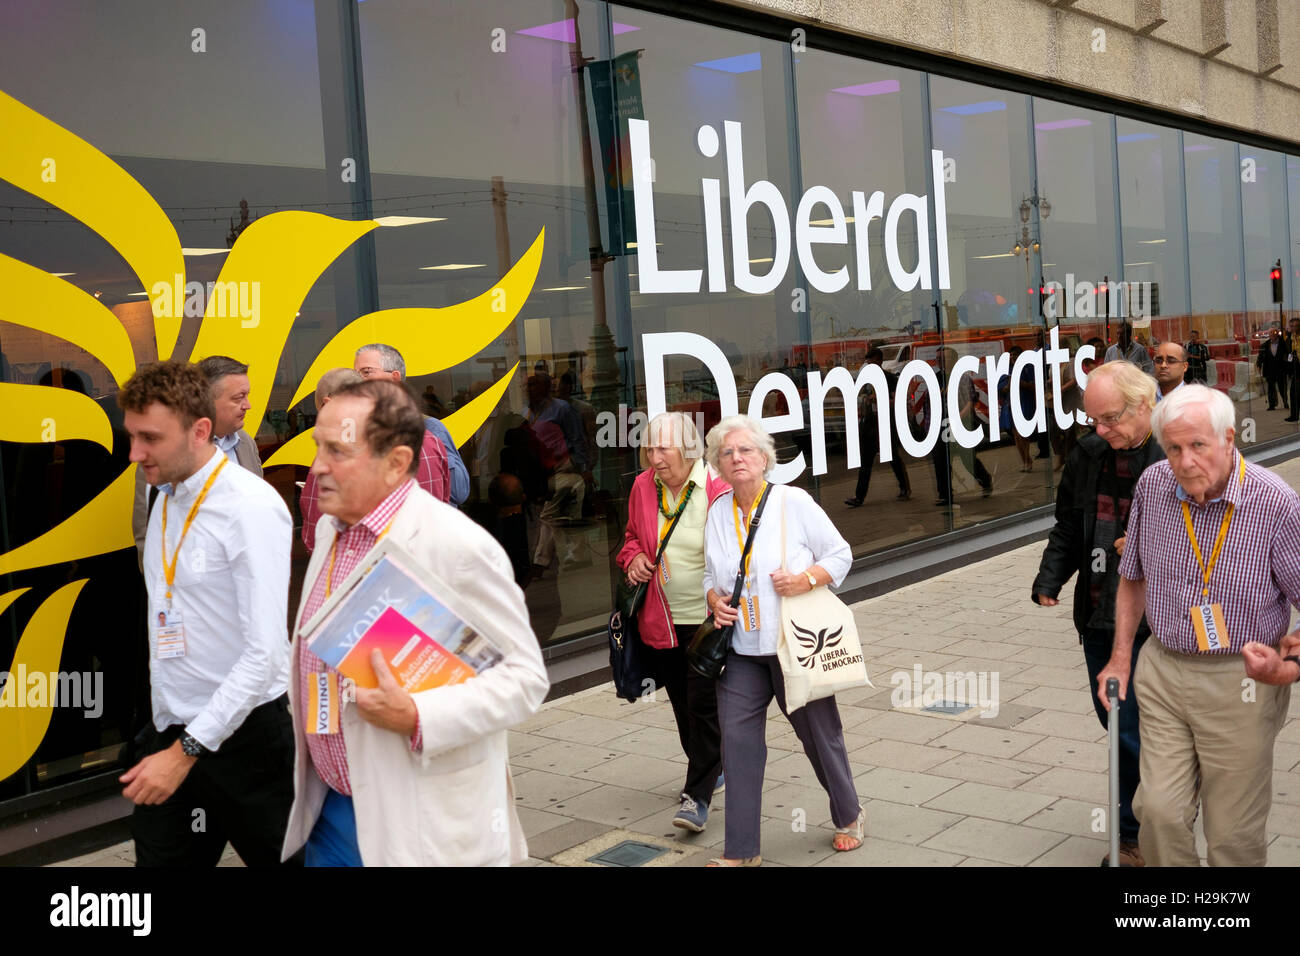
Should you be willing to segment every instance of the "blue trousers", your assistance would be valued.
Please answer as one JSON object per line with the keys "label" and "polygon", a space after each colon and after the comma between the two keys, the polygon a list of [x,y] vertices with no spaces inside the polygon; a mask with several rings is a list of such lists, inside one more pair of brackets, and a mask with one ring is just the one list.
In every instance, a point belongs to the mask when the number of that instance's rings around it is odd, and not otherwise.
{"label": "blue trousers", "polygon": [[[1140,747],[1138,702],[1133,687],[1133,671],[1146,636],[1135,639],[1126,697],[1120,704],[1119,717],[1119,744],[1120,838],[1125,841],[1138,840],[1139,824],[1133,812],[1133,799],[1139,783],[1139,767]],[[1107,712],[1096,695],[1098,675],[1108,662],[1111,654],[1113,637],[1110,631],[1088,630],[1082,636],[1082,640],[1094,708],[1104,729],[1107,725]]]}
{"label": "blue trousers", "polygon": [[320,814],[306,845],[304,865],[308,867],[359,867],[363,865],[357,841],[356,824],[352,799],[329,789]]}

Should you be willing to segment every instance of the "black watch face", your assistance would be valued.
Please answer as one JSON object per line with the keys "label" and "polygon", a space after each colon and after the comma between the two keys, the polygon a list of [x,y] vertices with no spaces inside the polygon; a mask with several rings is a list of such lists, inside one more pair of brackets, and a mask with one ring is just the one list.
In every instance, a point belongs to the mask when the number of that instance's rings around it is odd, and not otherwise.
{"label": "black watch face", "polygon": [[181,739],[183,752],[187,755],[194,757],[200,757],[203,751],[202,745],[194,738],[188,735],[184,735]]}

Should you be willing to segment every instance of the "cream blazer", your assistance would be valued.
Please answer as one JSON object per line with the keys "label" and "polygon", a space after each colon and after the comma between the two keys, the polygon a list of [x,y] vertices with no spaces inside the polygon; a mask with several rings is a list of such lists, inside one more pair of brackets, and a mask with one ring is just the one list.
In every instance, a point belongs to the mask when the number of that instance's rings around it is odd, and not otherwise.
{"label": "cream blazer", "polygon": [[[396,515],[388,535],[466,599],[493,611],[491,629],[484,634],[506,655],[501,662],[468,682],[414,694],[423,735],[423,753],[412,754],[408,737],[366,722],[352,703],[342,713],[360,853],[366,866],[506,866],[527,858],[527,844],[517,816],[507,750],[507,729],[536,713],[550,685],[521,589],[515,584],[510,561],[499,543],[473,520],[415,486]],[[306,843],[319,815],[328,789],[314,769],[306,742],[300,687],[298,644],[302,608],[324,568],[336,533],[333,521],[323,515],[317,527],[317,544],[308,568],[295,618],[289,687],[295,739],[294,797],[283,848],[285,860]]]}

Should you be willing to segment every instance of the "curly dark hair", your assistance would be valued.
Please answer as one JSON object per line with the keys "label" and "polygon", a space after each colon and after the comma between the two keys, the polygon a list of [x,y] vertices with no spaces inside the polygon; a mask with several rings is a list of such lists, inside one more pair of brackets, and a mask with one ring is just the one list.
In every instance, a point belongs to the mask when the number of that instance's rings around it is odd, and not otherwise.
{"label": "curly dark hair", "polygon": [[374,456],[383,456],[396,447],[404,445],[413,450],[408,474],[414,475],[418,470],[426,423],[415,398],[406,386],[391,380],[372,379],[345,385],[334,392],[330,399],[335,400],[346,397],[356,397],[370,400],[373,404],[365,426],[365,439]]}
{"label": "curly dark hair", "polygon": [[184,428],[189,429],[200,417],[215,421],[215,408],[208,380],[198,366],[183,361],[164,361],[142,365],[121,388],[117,396],[117,403],[123,411],[144,412],[149,405],[158,403],[177,413]]}

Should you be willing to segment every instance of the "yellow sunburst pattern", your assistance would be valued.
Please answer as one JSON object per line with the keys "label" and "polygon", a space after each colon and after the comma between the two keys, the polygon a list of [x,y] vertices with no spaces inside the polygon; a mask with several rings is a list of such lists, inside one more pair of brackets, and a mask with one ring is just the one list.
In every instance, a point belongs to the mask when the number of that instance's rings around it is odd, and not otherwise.
{"label": "yellow sunburst pattern", "polygon": [[[0,178],[56,207],[91,228],[120,254],[149,294],[158,356],[173,357],[182,319],[155,290],[173,290],[185,281],[184,259],[176,230],[154,198],[118,164],[86,141],[0,91],[0,129],[5,129],[5,148],[0,151]],[[219,299],[211,296],[189,361],[217,354],[234,355],[250,366],[248,431],[256,435],[267,412],[274,377],[299,309],[315,282],[337,257],[380,222],[344,220],[306,211],[282,211],[256,219],[233,245],[216,283],[258,288],[258,313],[250,318],[219,307]],[[355,348],[373,341],[389,342],[403,352],[411,376],[452,368],[481,351],[507,328],[528,300],[540,269],[545,230],[497,284],[469,301],[441,308],[402,308],[369,313],[350,322],[321,350],[296,388],[290,408],[308,394],[323,371],[352,363]],[[95,298],[67,282],[19,260],[0,254],[0,320],[58,337],[92,353],[121,386],[137,367],[130,339],[118,318]],[[131,520],[136,468],[126,468],[79,511],[31,541],[0,554],[0,574],[75,561],[133,546]],[[103,409],[86,396],[61,388],[0,383],[0,440],[14,442],[89,440],[112,450],[112,431]],[[44,599],[25,627],[9,670],[57,672],[71,614],[85,578],[65,585]],[[0,708],[0,781],[20,769],[34,754],[50,723],[53,700],[37,707]],[[468,439],[490,415],[517,369],[517,364],[482,394],[446,418],[445,423],[458,445]],[[309,432],[286,442],[264,465],[309,464],[315,453]],[[2,616],[26,588],[0,595]]]}

